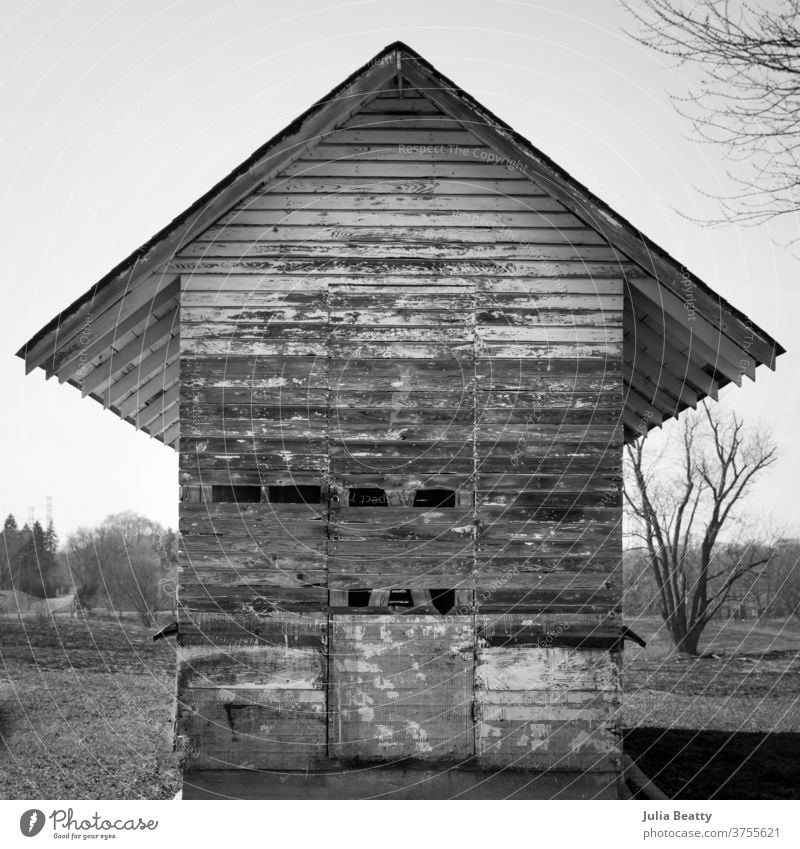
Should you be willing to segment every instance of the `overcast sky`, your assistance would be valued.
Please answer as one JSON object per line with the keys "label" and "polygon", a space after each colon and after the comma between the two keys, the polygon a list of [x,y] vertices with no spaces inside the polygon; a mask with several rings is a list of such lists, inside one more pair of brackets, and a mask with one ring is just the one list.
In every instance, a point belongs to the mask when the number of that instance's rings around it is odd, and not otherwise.
{"label": "overcast sky", "polygon": [[795,423],[800,409],[800,346],[795,344],[800,307],[799,264],[781,245],[798,233],[796,220],[757,229],[701,229],[675,212],[702,217],[715,211],[697,190],[726,192],[726,163],[718,150],[692,143],[668,96],[682,91],[686,72],[641,47],[622,31],[630,19],[614,0],[559,0],[553,4],[488,0],[368,0],[340,5],[305,0],[283,3],[236,0],[28,3],[5,0],[0,45],[0,155],[2,320],[0,374],[4,389],[0,510],[24,521],[31,505],[42,518],[47,495],[53,496],[56,527],[63,535],[81,524],[94,524],[111,512],[132,508],[168,525],[177,523],[177,459],[174,452],[133,429],[70,386],[46,381],[40,370],[27,377],[14,352],[41,326],[308,106],[391,41],[405,41],[588,186],[790,349],[775,373],[759,368],[757,382],[723,390],[722,403],[772,427],[780,445],[781,461],[751,504],[753,514],[773,517],[800,535],[800,474]]}

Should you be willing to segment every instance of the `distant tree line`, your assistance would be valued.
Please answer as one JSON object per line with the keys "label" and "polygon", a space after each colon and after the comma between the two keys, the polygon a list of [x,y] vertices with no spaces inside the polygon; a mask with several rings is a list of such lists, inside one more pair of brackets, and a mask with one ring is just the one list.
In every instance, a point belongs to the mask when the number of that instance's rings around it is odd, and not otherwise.
{"label": "distant tree line", "polygon": [[[717,614],[721,618],[746,619],[764,617],[787,618],[793,617],[800,618],[800,539],[781,540],[774,548],[764,566],[745,575],[727,595]],[[626,615],[662,615],[661,597],[648,555],[641,549],[630,549],[624,552],[623,565],[624,587],[623,606]],[[720,558],[731,562],[741,562],[743,556],[738,545],[721,547]],[[690,553],[687,557],[689,583],[693,581],[699,559],[698,552]],[[716,592],[719,586],[713,585],[710,592]]]}
{"label": "distant tree line", "polygon": [[96,528],[80,528],[69,537],[63,551],[65,567],[78,607],[88,611],[99,606],[108,606],[118,610],[134,610],[144,625],[154,625],[157,610],[175,609],[175,587],[177,563],[177,539],[174,531],[133,512],[125,512],[109,516]]}
{"label": "distant tree line", "polygon": [[25,524],[20,530],[14,516],[9,514],[4,523],[0,538],[0,590],[12,589],[39,598],[44,598],[57,594],[59,581],[59,567],[57,557],[58,539],[51,521],[45,530],[38,521],[34,521],[32,526]]}
{"label": "distant tree line", "polygon": [[75,609],[90,613],[100,607],[120,612],[133,610],[145,626],[154,625],[158,610],[175,610],[175,587],[177,567],[177,537],[174,531],[133,512],[124,512],[109,516],[95,528],[82,527],[71,534],[60,548],[52,523],[44,530],[38,521],[19,529],[13,514],[7,517],[0,535],[0,590],[11,590],[39,598],[47,598],[68,593],[74,595]]}

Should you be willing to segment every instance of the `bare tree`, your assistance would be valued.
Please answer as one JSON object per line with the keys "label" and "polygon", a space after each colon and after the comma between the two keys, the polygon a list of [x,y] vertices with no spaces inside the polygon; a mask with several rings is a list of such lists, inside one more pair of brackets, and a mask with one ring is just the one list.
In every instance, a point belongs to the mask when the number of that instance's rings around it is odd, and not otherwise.
{"label": "bare tree", "polygon": [[631,535],[642,542],[654,576],[662,615],[676,649],[682,653],[697,655],[701,633],[726,600],[737,581],[768,563],[775,545],[751,541],[723,540],[723,531],[738,525],[736,512],[757,479],[776,460],[776,448],[762,433],[746,433],[743,422],[734,415],[725,421],[703,404],[699,411],[687,414],[681,427],[676,459],[662,456],[654,465],[649,462],[646,436],[627,446],[625,501],[632,522]]}
{"label": "bare tree", "polygon": [[111,559],[102,565],[102,573],[107,593],[112,602],[118,609],[134,608],[144,626],[155,625],[157,612],[164,601],[165,562],[161,552],[163,531],[159,524],[131,511],[110,516],[103,522],[102,529],[117,540],[121,556]]}
{"label": "bare tree", "polygon": [[176,558],[175,534],[170,530],[165,531],[156,523],[131,511],[107,517],[101,525],[92,529],[81,528],[69,538],[65,551],[65,558],[79,606],[88,608],[99,595],[104,594],[112,606],[119,610],[135,610],[142,623],[148,627],[154,624],[157,611],[172,603],[164,589],[169,580],[174,581]]}
{"label": "bare tree", "polygon": [[680,113],[689,120],[699,140],[721,145],[730,161],[736,164],[728,172],[737,187],[729,197],[715,197],[721,203],[722,217],[706,223],[726,222],[759,223],[800,209],[800,0],[781,0],[770,8],[725,0],[645,0],[639,3],[624,3],[639,24],[636,40],[681,63],[698,67],[699,79],[684,95],[673,98]]}
{"label": "bare tree", "polygon": [[102,565],[119,561],[124,557],[124,551],[117,535],[104,525],[95,528],[80,527],[68,537],[64,550],[64,559],[75,596],[76,608],[91,613],[91,608],[98,603],[98,597],[103,588]]}
{"label": "bare tree", "polygon": [[800,617],[800,540],[785,540],[778,548],[771,564],[767,603],[767,613],[772,616],[783,617]]}

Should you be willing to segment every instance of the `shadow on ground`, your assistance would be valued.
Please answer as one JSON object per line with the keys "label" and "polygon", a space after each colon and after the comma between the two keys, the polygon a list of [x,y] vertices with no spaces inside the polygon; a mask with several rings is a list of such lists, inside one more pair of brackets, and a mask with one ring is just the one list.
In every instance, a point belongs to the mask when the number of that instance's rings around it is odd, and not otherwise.
{"label": "shadow on ground", "polygon": [[626,729],[624,736],[624,749],[651,780],[671,799],[800,799],[800,733],[753,733],[649,727]]}

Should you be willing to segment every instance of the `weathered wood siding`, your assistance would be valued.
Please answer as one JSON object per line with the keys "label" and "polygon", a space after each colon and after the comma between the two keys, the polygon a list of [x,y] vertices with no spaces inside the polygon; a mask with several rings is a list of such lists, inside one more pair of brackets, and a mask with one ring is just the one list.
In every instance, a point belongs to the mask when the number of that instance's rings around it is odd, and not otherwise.
{"label": "weathered wood siding", "polygon": [[[597,233],[422,96],[379,96],[337,130],[303,151],[279,178],[247,198],[175,257],[169,268],[181,275],[181,527],[185,557],[180,589],[182,641],[179,728],[196,769],[241,766],[306,769],[330,759],[451,759],[534,769],[611,770],[616,744],[605,723],[619,687],[609,643],[599,639],[619,604],[623,261]],[[313,484],[322,487],[320,504],[210,503],[213,485]],[[389,589],[413,589],[416,603],[434,588],[456,590],[457,606],[445,617],[428,605],[405,615],[387,606]],[[455,490],[455,506],[429,509],[412,506],[419,488]],[[352,488],[381,488],[386,506],[350,506]],[[350,607],[348,590],[374,589],[372,608]]]}
{"label": "weathered wood siding", "polygon": [[333,616],[330,661],[330,729],[331,755],[345,759],[355,758],[388,760],[412,756],[424,760],[465,760],[472,757],[474,748],[472,710],[473,706],[474,632],[470,619],[426,616],[342,616]]}

